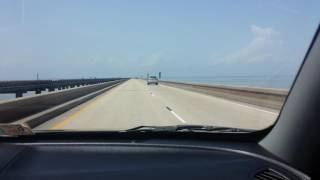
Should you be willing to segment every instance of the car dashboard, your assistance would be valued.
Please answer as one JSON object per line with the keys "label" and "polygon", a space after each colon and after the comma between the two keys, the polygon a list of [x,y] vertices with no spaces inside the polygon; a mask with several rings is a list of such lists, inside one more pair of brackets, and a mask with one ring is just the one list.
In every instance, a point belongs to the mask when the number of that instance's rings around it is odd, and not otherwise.
{"label": "car dashboard", "polygon": [[285,179],[310,179],[306,175],[282,162],[255,143],[234,143],[223,141],[216,142],[208,141],[178,140],[180,139],[164,140],[160,139],[158,140],[141,140],[119,141],[115,140],[101,141],[43,141],[4,143],[0,144],[0,179],[79,179],[179,179],[221,179],[225,180],[242,179],[270,180]]}

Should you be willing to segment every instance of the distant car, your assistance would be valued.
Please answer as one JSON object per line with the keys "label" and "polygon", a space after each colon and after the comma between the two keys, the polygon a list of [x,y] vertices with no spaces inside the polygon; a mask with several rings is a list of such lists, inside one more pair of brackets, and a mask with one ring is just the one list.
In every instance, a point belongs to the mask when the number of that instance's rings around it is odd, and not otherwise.
{"label": "distant car", "polygon": [[153,84],[158,85],[158,80],[156,76],[150,76],[147,80],[147,85]]}

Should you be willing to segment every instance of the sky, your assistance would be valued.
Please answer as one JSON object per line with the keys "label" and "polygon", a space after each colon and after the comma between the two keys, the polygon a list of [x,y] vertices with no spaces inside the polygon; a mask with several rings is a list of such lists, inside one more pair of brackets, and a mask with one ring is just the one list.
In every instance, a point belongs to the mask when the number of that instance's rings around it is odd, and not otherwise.
{"label": "sky", "polygon": [[35,79],[38,72],[41,79],[56,79],[102,77],[123,77],[144,76],[148,73],[155,74],[161,70],[163,77],[201,77],[224,76],[266,76],[295,75],[300,65],[313,36],[320,21],[320,0],[309,1],[295,0],[245,0],[241,1],[221,0],[121,0],[0,0],[0,80]]}

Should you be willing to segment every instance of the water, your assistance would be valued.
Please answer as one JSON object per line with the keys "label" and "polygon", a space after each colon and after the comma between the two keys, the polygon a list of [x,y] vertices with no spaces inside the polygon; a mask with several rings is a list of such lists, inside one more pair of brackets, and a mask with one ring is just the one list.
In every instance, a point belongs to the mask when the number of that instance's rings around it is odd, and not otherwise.
{"label": "water", "polygon": [[284,75],[280,76],[226,76],[204,77],[170,77],[162,78],[165,80],[178,81],[196,83],[211,84],[213,85],[218,84],[222,85],[239,86],[257,87],[266,88],[274,88],[285,89],[289,89],[294,79],[294,75]]}
{"label": "water", "polygon": [[[14,99],[16,98],[14,93],[10,94],[0,94],[0,102],[2,101],[11,100],[9,99]],[[35,92],[36,91],[28,91],[28,92],[23,94],[23,97],[32,96],[36,95]],[[48,93],[48,90],[44,91],[42,91],[41,94]]]}

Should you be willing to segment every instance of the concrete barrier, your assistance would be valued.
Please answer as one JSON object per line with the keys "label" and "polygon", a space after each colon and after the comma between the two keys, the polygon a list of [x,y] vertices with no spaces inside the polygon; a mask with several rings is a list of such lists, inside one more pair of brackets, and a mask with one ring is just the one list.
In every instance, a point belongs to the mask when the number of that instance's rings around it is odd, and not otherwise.
{"label": "concrete barrier", "polygon": [[54,89],[63,89],[71,87],[72,88],[76,86],[80,86],[97,84],[107,82],[124,79],[122,78],[102,78],[104,79],[97,78],[99,79],[95,78],[93,79],[72,79],[50,80],[29,80],[7,81],[0,81],[0,93],[6,94],[15,93],[17,98],[18,97],[22,97],[24,92],[25,93],[29,91],[35,91],[36,94],[41,94],[41,92],[46,90],[46,89],[51,92],[56,90]]}
{"label": "concrete barrier", "polygon": [[179,88],[192,91],[206,94],[230,100],[246,103],[259,106],[273,109],[280,110],[286,97],[288,93],[288,90],[282,89],[263,88],[247,87],[235,86],[217,85],[213,85],[194,83],[181,82],[171,81],[160,81],[161,84]]}
{"label": "concrete barrier", "polygon": [[43,111],[49,109],[67,102],[81,97],[100,90],[125,81],[127,79],[112,81],[95,85],[91,85],[65,90],[35,96],[27,97],[0,102],[0,123],[10,123]]}
{"label": "concrete barrier", "polygon": [[13,122],[15,123],[22,123],[27,124],[30,128],[34,128],[48,121],[57,116],[62,114],[67,111],[101,94],[111,89],[121,83],[121,82],[118,83],[113,85],[105,88],[101,90],[97,91],[73,100],[67,102],[51,108],[40,112],[22,119],[18,121]]}

